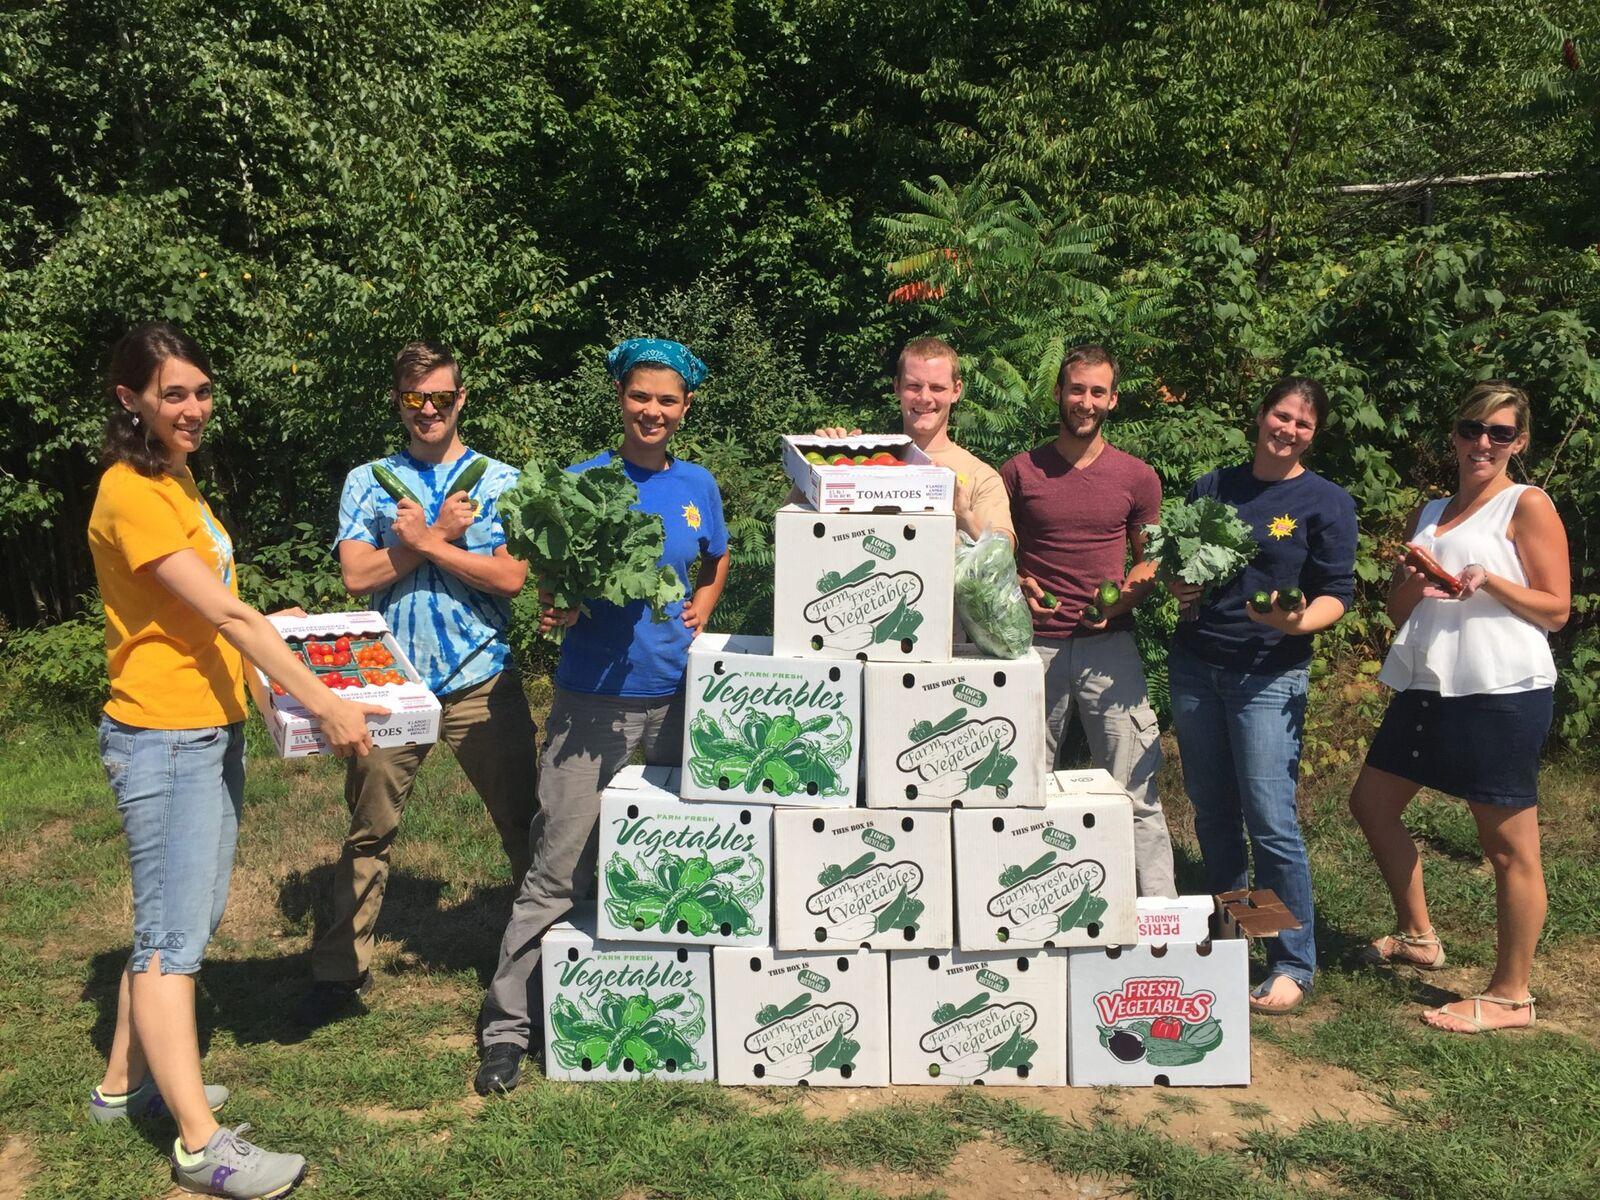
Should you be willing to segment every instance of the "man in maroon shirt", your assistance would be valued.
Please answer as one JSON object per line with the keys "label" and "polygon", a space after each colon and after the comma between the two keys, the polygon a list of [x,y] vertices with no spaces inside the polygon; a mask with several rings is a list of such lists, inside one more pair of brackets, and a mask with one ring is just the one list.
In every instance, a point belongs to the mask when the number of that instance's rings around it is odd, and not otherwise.
{"label": "man in maroon shirt", "polygon": [[[1172,847],[1154,781],[1161,762],[1158,729],[1134,635],[1132,610],[1154,585],[1154,564],[1144,561],[1142,526],[1159,520],[1161,489],[1156,473],[1141,460],[1105,442],[1101,426],[1117,403],[1118,363],[1102,346],[1085,344],[1067,351],[1054,392],[1060,409],[1060,432],[1054,441],[1011,458],[1001,469],[1014,517],[1019,578],[1034,615],[1035,646],[1045,664],[1047,766],[1052,769],[1075,703],[1096,764],[1109,772],[1132,796],[1138,885],[1141,895],[1176,896]],[[1082,616],[1100,582],[1121,581],[1123,597],[1094,623]],[[1056,599],[1053,608],[1043,604],[1047,591]],[[1133,566],[1123,578],[1130,547]]]}

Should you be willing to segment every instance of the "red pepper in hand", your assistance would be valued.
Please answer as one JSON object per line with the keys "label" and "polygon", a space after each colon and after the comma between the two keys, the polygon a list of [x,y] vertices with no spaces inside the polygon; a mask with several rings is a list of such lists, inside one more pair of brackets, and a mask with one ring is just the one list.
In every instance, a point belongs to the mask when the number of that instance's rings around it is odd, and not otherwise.
{"label": "red pepper in hand", "polygon": [[1414,545],[1408,544],[1406,548],[1405,563],[1428,580],[1453,596],[1458,595],[1463,588],[1459,579],[1447,571],[1426,551]]}
{"label": "red pepper in hand", "polygon": [[1179,1019],[1171,1017],[1153,1019],[1150,1032],[1150,1037],[1168,1040],[1180,1040],[1182,1033],[1182,1023]]}

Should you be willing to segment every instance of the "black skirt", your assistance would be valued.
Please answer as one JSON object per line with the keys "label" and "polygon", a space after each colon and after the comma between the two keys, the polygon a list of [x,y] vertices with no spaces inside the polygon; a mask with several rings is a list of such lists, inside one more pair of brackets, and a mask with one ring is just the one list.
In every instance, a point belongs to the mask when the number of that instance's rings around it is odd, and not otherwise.
{"label": "black skirt", "polygon": [[1511,807],[1536,805],[1539,762],[1553,716],[1553,688],[1523,692],[1442,698],[1437,692],[1407,690],[1394,695],[1369,749],[1366,764],[1432,789],[1473,802]]}

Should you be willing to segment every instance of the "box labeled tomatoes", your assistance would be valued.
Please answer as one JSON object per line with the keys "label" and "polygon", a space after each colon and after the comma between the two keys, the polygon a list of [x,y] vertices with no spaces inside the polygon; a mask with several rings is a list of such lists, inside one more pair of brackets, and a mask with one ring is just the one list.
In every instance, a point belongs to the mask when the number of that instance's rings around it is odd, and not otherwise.
{"label": "box labeled tomatoes", "polygon": [[1072,950],[1068,955],[1067,1014],[1070,1083],[1074,1086],[1211,1086],[1248,1085],[1251,1080],[1250,1025],[1248,1003],[1248,940],[1220,939],[1189,945],[1173,943],[1120,948]]}
{"label": "box labeled tomatoes", "polygon": [[813,435],[784,436],[782,452],[785,471],[809,505],[818,512],[952,512],[956,482],[955,471],[937,465],[905,435],[857,435],[834,440]]}
{"label": "box labeled tomatoes", "polygon": [[[323,684],[344,698],[385,706],[390,712],[367,718],[374,746],[384,747],[437,742],[442,707],[397,643],[380,613],[368,611],[311,615],[303,617],[273,616],[268,619]],[[281,758],[303,757],[329,751],[319,725],[300,703],[256,667],[247,676],[255,700]]]}

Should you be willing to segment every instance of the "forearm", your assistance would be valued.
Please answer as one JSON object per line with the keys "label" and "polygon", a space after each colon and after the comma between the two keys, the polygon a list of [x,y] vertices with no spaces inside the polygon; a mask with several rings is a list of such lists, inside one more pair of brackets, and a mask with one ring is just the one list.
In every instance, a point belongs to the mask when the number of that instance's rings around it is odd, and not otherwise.
{"label": "forearm", "polygon": [[1549,592],[1518,584],[1497,575],[1488,572],[1479,590],[1486,592],[1515,614],[1549,632],[1558,631],[1565,625],[1570,615],[1570,600]]}
{"label": "forearm", "polygon": [[708,622],[725,588],[729,569],[730,556],[726,553],[714,559],[702,559],[698,570],[692,599],[695,609]]}
{"label": "forearm", "polygon": [[526,581],[528,571],[526,563],[505,554],[481,554],[464,549],[450,542],[436,541],[426,546],[420,553],[426,561],[453,575],[476,590],[507,598],[517,596]]}
{"label": "forearm", "polygon": [[1320,596],[1309,602],[1300,616],[1295,632],[1301,635],[1311,635],[1332,627],[1340,620],[1347,610],[1346,604],[1335,596]]}
{"label": "forearm", "polygon": [[1156,586],[1156,564],[1154,560],[1142,560],[1133,565],[1122,585],[1122,589],[1131,606],[1137,606]]}
{"label": "forearm", "polygon": [[350,595],[361,597],[389,586],[413,572],[424,560],[420,553],[402,544],[388,547],[363,546],[358,550],[341,553],[341,565],[344,584]]}
{"label": "forearm", "polygon": [[283,639],[277,630],[264,616],[241,602],[237,609],[231,611],[217,623],[218,633],[252,663],[298,701],[314,716],[322,716],[335,698]]}

